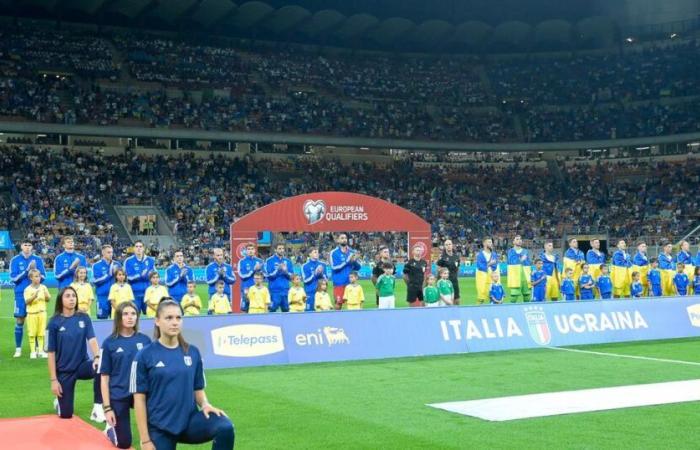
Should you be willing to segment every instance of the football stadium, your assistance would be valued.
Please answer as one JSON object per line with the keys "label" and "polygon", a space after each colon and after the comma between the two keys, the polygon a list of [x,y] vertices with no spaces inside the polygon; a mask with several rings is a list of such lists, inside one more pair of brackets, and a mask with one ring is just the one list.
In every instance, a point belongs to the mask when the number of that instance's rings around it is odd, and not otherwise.
{"label": "football stadium", "polygon": [[192,449],[697,449],[695,419],[700,413],[700,8],[698,0],[430,0],[0,0],[0,448],[9,450]]}

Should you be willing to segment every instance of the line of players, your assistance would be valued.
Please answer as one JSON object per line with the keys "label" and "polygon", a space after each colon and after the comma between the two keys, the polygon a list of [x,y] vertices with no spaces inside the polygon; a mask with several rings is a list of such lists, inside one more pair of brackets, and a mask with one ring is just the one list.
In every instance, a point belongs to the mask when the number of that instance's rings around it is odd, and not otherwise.
{"label": "line of players", "polygon": [[[513,240],[513,246],[506,254],[508,294],[511,302],[526,301],[539,301],[576,300],[678,295],[683,296],[700,292],[700,251],[693,259],[688,241],[681,241],[679,252],[673,256],[673,245],[668,241],[661,242],[662,252],[657,258],[647,258],[647,245],[643,242],[637,243],[637,251],[634,255],[628,254],[625,240],[619,240],[610,262],[600,248],[600,240],[591,240],[591,248],[585,255],[578,247],[578,241],[574,238],[569,239],[567,249],[562,258],[553,252],[553,241],[545,242],[543,250],[534,261],[534,272],[530,252],[522,247],[522,238],[516,234]],[[493,249],[491,238],[483,238],[483,248],[476,256],[476,283],[478,303],[502,303],[506,295],[505,290],[499,292],[499,256]]]}

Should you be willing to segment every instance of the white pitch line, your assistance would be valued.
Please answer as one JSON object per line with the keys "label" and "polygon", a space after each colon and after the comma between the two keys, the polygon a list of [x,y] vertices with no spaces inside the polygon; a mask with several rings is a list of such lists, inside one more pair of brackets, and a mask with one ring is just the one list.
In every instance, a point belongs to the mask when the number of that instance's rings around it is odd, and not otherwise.
{"label": "white pitch line", "polygon": [[600,352],[584,350],[568,348],[554,347],[547,347],[548,349],[580,353],[612,357],[633,359],[669,363],[687,365],[696,366],[700,366],[700,362],[696,362],[679,360],[660,358],[632,355],[618,354],[616,353]]}

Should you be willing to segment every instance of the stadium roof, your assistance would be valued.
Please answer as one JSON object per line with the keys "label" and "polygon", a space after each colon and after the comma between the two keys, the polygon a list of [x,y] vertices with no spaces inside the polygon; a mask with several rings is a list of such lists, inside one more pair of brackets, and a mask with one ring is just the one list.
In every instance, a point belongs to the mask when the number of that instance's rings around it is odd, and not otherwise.
{"label": "stadium roof", "polygon": [[578,1],[530,0],[523,2],[512,0],[356,0],[352,2],[336,0],[298,0],[293,3],[280,0],[251,1],[205,0],[0,0],[0,13],[105,24],[198,31],[209,31],[236,36],[355,47],[428,51],[492,49],[516,50],[537,48],[552,49],[609,45],[616,37],[616,23],[612,18],[592,15],[597,11],[590,5],[597,2]]}

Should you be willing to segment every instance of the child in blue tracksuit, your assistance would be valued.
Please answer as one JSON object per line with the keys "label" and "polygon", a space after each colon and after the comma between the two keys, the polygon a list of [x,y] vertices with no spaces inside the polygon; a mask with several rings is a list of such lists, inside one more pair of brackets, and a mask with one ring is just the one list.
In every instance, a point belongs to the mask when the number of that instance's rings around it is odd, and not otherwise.
{"label": "child in blue tracksuit", "polygon": [[690,282],[689,277],[684,273],[685,265],[682,263],[677,263],[677,272],[673,278],[673,283],[676,295],[681,296],[686,296]]}
{"label": "child in blue tracksuit", "polygon": [[609,270],[607,265],[603,264],[601,267],[601,274],[598,278],[596,285],[600,294],[601,299],[612,299],[612,289],[613,291],[612,281],[609,275]]}
{"label": "child in blue tracksuit", "polygon": [[573,278],[572,280],[573,271],[571,268],[565,270],[565,276],[562,282],[561,287],[561,291],[562,295],[566,301],[575,301],[575,286]]}
{"label": "child in blue tracksuit", "polygon": [[648,274],[648,280],[650,292],[650,297],[658,297],[662,296],[662,286],[661,273],[658,267],[659,267],[658,259],[653,257],[650,261],[651,267]]}
{"label": "child in blue tracksuit", "polygon": [[489,293],[490,303],[493,304],[502,304],[504,296],[504,291],[503,287],[500,282],[500,275],[497,271],[491,273],[491,285]]}
{"label": "child in blue tracksuit", "polygon": [[585,263],[582,267],[582,274],[579,280],[579,285],[581,300],[594,300],[594,294],[593,289],[595,285],[594,281],[592,277],[589,273],[589,265]]}
{"label": "child in blue tracksuit", "polygon": [[643,291],[643,286],[640,281],[640,273],[636,271],[632,272],[631,295],[634,298],[641,298]]}
{"label": "child in blue tracksuit", "polygon": [[696,266],[695,269],[693,282],[693,286],[694,290],[693,291],[695,295],[700,295],[700,266]]}
{"label": "child in blue tracksuit", "polygon": [[539,258],[535,260],[535,271],[531,274],[532,296],[532,302],[544,302],[545,298],[547,282],[547,277],[546,273],[542,269],[543,265],[543,261]]}
{"label": "child in blue tracksuit", "polygon": [[206,397],[202,358],[198,348],[184,341],[181,328],[183,312],[178,302],[166,297],[158,306],[156,313],[155,341],[138,352],[131,367],[130,391],[134,396],[134,405],[142,450],[175,450],[178,443],[198,444],[212,441],[212,450],[230,450],[234,448],[234,426],[223,411],[211,405]]}

